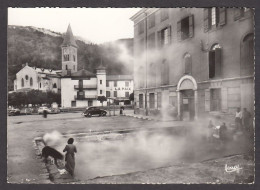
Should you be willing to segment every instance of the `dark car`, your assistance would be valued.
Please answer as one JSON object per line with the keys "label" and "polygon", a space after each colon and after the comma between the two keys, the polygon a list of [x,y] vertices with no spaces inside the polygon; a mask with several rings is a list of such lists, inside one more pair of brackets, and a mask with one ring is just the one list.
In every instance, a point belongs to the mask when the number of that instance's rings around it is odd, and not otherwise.
{"label": "dark car", "polygon": [[86,117],[90,117],[94,115],[105,116],[106,116],[107,112],[106,111],[96,107],[90,107],[86,109],[83,113],[84,116]]}
{"label": "dark car", "polygon": [[20,109],[16,108],[17,109],[12,109],[8,110],[8,116],[11,116],[20,115]]}

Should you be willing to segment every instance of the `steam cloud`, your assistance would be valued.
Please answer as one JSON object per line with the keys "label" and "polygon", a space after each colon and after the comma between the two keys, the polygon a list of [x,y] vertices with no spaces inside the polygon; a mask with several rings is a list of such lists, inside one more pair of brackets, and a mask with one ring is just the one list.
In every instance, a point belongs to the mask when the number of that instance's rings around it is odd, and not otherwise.
{"label": "steam cloud", "polygon": [[[225,145],[225,149],[219,150],[215,148],[220,144],[216,143],[210,145],[207,140],[207,127],[208,121],[203,122],[201,121],[188,128],[183,127],[179,128],[164,129],[160,129],[150,132],[135,132],[127,135],[121,139],[106,140],[95,142],[92,141],[88,142],[83,139],[85,138],[74,137],[78,152],[75,157],[76,159],[76,163],[75,174],[78,179],[84,180],[94,178],[100,176],[105,176],[116,175],[139,171],[144,171],[149,169],[173,165],[177,163],[198,162],[208,159],[221,157],[225,155],[231,155],[245,152],[247,149],[245,137],[240,137],[239,142],[231,141]],[[47,141],[47,145],[52,146],[61,152],[65,146],[68,138],[63,137],[59,132],[55,131],[45,135],[43,139]]]}

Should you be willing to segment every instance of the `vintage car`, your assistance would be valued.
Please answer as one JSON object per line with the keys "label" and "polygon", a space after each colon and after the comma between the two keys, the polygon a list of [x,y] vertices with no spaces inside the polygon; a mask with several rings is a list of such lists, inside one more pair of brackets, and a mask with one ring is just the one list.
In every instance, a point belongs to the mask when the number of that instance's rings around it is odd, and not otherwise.
{"label": "vintage car", "polygon": [[20,115],[20,109],[16,108],[8,110],[8,116],[11,116]]}
{"label": "vintage car", "polygon": [[47,113],[51,113],[51,109],[50,109],[47,107],[39,107],[38,110],[38,114],[43,114],[43,110],[44,112],[46,109]]}
{"label": "vintage car", "polygon": [[107,112],[104,110],[97,107],[90,107],[86,108],[86,109],[83,113],[84,116],[86,117],[90,117],[94,115],[102,116],[106,116]]}

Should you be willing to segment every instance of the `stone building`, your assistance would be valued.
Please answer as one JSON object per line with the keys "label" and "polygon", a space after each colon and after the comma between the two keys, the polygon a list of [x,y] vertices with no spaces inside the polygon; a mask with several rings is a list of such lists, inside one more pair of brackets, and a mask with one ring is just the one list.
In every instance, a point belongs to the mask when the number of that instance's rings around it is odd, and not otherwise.
{"label": "stone building", "polygon": [[56,93],[60,92],[61,87],[60,82],[60,75],[61,71],[59,70],[44,69],[42,68],[30,67],[26,62],[26,65],[16,74],[16,78],[14,81],[14,90],[15,92],[20,91],[26,91],[34,89],[35,90],[40,90],[45,92],[48,91],[52,91]]}
{"label": "stone building", "polygon": [[176,108],[179,118],[186,120],[192,120],[207,115],[218,115],[230,113],[234,113],[237,107],[246,108],[252,113],[254,113],[254,35],[253,10],[245,8],[144,8],[130,18],[134,23],[134,55],[135,59],[134,66],[135,109],[136,113],[149,114],[156,114],[166,108],[170,105]]}

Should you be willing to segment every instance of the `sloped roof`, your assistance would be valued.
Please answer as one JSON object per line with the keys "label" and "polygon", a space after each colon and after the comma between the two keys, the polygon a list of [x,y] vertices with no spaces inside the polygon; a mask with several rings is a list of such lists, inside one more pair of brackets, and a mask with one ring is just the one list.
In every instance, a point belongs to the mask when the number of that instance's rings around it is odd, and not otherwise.
{"label": "sloped roof", "polygon": [[62,71],[60,70],[45,69],[42,68],[30,67],[36,70],[36,72],[41,73],[47,74],[51,74],[55,75],[60,72]]}
{"label": "sloped roof", "polygon": [[131,75],[107,75],[106,78],[106,80],[114,80],[118,81],[123,80],[133,80],[133,76]]}
{"label": "sloped roof", "polygon": [[79,47],[77,45],[74,37],[72,31],[70,24],[69,25],[67,29],[67,31],[65,35],[64,40],[62,44],[62,46],[66,46],[70,45],[75,47]]}
{"label": "sloped roof", "polygon": [[97,76],[93,73],[87,70],[83,69],[78,71],[77,72],[71,73],[71,77],[74,78],[74,77],[77,78],[77,77],[81,78],[82,76],[82,78],[87,77],[95,77]]}
{"label": "sloped roof", "polygon": [[100,65],[95,69],[98,70],[106,70],[106,67],[101,64],[102,65]]}

